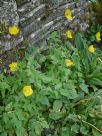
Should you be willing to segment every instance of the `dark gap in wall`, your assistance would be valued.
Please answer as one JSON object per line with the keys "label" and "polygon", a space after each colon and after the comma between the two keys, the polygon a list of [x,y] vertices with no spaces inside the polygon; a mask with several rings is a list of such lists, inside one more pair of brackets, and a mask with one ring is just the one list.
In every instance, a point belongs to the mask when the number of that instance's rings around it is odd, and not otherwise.
{"label": "dark gap in wall", "polygon": [[23,5],[24,4],[25,4],[31,1],[32,0],[16,0],[17,4],[18,7]]}

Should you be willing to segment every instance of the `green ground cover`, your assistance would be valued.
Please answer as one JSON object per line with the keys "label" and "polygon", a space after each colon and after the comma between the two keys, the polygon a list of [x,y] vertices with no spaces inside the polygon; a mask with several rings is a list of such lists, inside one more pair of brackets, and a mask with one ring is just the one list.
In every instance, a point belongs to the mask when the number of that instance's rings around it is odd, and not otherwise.
{"label": "green ground cover", "polygon": [[64,41],[57,32],[53,32],[50,36],[46,46],[42,49],[29,47],[28,53],[26,53],[24,58],[22,61],[12,62],[7,70],[4,69],[0,74],[0,136],[101,136],[102,134],[102,51],[98,48],[97,48],[91,43],[96,40],[97,40],[95,35],[91,33],[92,39],[83,34],[79,33],[72,35],[73,39],[69,40],[65,38]]}

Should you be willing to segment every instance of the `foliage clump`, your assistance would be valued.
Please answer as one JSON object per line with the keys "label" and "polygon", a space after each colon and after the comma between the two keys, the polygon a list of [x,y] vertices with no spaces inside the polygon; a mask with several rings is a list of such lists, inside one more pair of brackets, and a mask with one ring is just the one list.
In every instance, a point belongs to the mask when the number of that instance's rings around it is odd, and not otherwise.
{"label": "foliage clump", "polygon": [[92,8],[94,12],[96,18],[95,19],[96,23],[102,25],[102,1],[100,0],[91,0],[92,2]]}
{"label": "foliage clump", "polygon": [[62,42],[59,35],[54,31],[49,38],[47,45],[44,50],[32,48],[29,49],[29,53],[27,53],[22,61],[17,62],[17,71],[9,71],[9,76],[5,71],[0,74],[0,136],[8,136],[6,135],[15,136],[46,136],[80,136],[78,135],[87,136],[102,136],[102,129],[101,131],[102,124],[102,51],[95,49],[91,53],[88,46],[90,42],[79,33],[76,34],[74,40],[73,46],[69,41],[66,40]]}

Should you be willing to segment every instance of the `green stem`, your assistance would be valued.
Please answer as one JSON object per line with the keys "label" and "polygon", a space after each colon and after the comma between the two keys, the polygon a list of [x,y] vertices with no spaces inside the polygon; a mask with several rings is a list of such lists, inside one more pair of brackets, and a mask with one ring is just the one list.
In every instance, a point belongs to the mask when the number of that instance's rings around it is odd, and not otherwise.
{"label": "green stem", "polygon": [[73,107],[74,107],[80,104],[80,103],[84,103],[85,101],[85,104],[87,100],[87,102],[94,98],[95,97],[91,97],[86,99],[81,100],[73,105]]}
{"label": "green stem", "polygon": [[102,131],[90,123],[83,120],[82,121],[82,122],[89,125],[101,133],[102,133]]}

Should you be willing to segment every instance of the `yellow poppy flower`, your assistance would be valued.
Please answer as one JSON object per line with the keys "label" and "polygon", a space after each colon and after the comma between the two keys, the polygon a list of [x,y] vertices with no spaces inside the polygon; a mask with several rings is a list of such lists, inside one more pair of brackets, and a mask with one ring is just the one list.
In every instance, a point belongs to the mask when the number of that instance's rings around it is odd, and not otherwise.
{"label": "yellow poppy flower", "polygon": [[94,53],[95,51],[95,49],[93,45],[90,45],[88,49],[89,52]]}
{"label": "yellow poppy flower", "polygon": [[67,38],[73,38],[72,35],[72,33],[69,29],[66,33]]}
{"label": "yellow poppy flower", "polygon": [[27,97],[33,94],[33,91],[30,85],[28,86],[24,86],[23,89],[23,94]]}
{"label": "yellow poppy flower", "polygon": [[10,71],[13,72],[17,71],[18,69],[18,63],[16,62],[11,62],[13,63],[9,64]]}
{"label": "yellow poppy flower", "polygon": [[68,59],[66,59],[65,62],[66,66],[69,67],[73,66],[74,64],[72,60]]}
{"label": "yellow poppy flower", "polygon": [[96,35],[96,40],[99,41],[101,40],[100,35],[101,37],[100,32],[97,32]]}
{"label": "yellow poppy flower", "polygon": [[15,25],[13,26],[9,26],[8,30],[9,32],[9,34],[13,35],[17,35],[20,31],[19,27]]}
{"label": "yellow poppy flower", "polygon": [[70,20],[72,20],[72,13],[70,9],[66,9],[65,13],[65,17]]}

